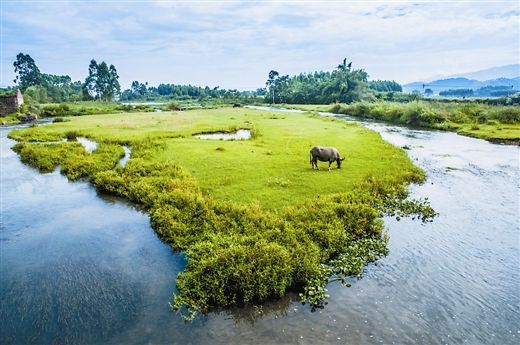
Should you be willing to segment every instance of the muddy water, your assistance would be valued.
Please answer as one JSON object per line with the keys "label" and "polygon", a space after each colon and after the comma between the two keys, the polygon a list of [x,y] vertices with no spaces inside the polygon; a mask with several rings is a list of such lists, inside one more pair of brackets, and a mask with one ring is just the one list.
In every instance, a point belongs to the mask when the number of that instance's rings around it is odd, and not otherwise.
{"label": "muddy water", "polygon": [[369,122],[363,124],[380,132],[383,138],[399,146],[408,146],[410,157],[428,173],[428,183],[410,188],[415,197],[428,196],[440,216],[432,223],[423,225],[411,220],[386,220],[390,235],[390,254],[368,268],[365,277],[348,288],[333,283],[329,287],[331,300],[325,309],[312,313],[309,308],[298,303],[294,295],[258,308],[237,309],[204,316],[191,323],[183,323],[177,315],[169,311],[167,303],[175,285],[175,276],[186,265],[182,255],[174,253],[153,234],[147,215],[125,202],[100,195],[85,182],[71,183],[57,173],[43,175],[23,165],[9,148],[14,143],[6,138],[7,129],[1,129],[1,164],[0,309],[0,344],[34,343],[143,344],[418,344],[517,344],[520,339],[520,310],[519,147],[496,145],[450,133],[415,130]]}

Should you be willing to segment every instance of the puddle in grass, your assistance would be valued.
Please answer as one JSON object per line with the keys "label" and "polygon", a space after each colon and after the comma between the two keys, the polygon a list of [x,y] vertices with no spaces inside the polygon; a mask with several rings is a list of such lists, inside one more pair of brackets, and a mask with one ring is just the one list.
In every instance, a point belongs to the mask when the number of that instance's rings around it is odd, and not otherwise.
{"label": "puddle in grass", "polygon": [[205,133],[193,135],[197,138],[208,140],[246,140],[251,138],[251,131],[248,129],[239,129],[235,132],[221,132]]}

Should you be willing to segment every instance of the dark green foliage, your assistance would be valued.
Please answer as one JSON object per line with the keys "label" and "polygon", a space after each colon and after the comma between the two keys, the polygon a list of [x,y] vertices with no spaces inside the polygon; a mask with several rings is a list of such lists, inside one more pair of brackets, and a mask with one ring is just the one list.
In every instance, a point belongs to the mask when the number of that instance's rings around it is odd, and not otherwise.
{"label": "dark green foliage", "polygon": [[55,117],[52,122],[55,123],[65,122],[68,121],[68,120],[62,117]]}
{"label": "dark green foliage", "polygon": [[21,90],[24,91],[29,87],[35,85],[40,85],[43,81],[42,75],[40,71],[32,57],[28,54],[19,53],[16,57],[14,64],[13,62],[14,70],[15,74],[17,74],[14,82],[18,84]]}
{"label": "dark green foliage", "polygon": [[72,82],[70,76],[64,75],[64,76],[41,73],[35,62],[29,54],[18,53],[16,59],[13,64],[15,68],[16,78],[14,82],[18,84],[28,101],[31,100],[38,103],[54,102],[75,101],[81,100],[81,82]]}
{"label": "dark green foliage", "polygon": [[450,97],[499,97],[512,96],[520,90],[514,88],[514,84],[510,86],[487,86],[479,88],[475,90],[471,89],[452,89],[446,90],[439,92],[439,96]]}
{"label": "dark green foliage", "polygon": [[385,80],[379,80],[375,81],[370,81],[369,84],[369,88],[376,91],[385,92],[402,92],[402,86],[398,83],[392,80],[393,81]]}
{"label": "dark green foliage", "polygon": [[451,89],[449,90],[441,91],[440,90],[439,95],[445,97],[471,97],[474,95],[474,91],[471,89]]}
{"label": "dark green foliage", "polygon": [[119,94],[120,90],[120,84],[119,84],[117,71],[114,65],[109,66],[104,61],[99,64],[93,58],[89,65],[88,74],[83,85],[83,94],[89,99],[96,99],[104,101],[109,101],[113,100],[115,96]]}
{"label": "dark green foliage", "polygon": [[501,97],[512,96],[519,93],[518,84],[515,89],[514,85],[510,85],[512,86],[487,86],[479,88],[480,89],[475,90],[475,95],[478,97]]}
{"label": "dark green foliage", "polygon": [[349,103],[363,99],[367,95],[368,87],[368,74],[363,70],[352,70],[349,68],[339,68],[331,72],[323,72],[323,71],[306,74],[301,74],[291,77],[287,75],[268,80],[269,96],[266,95],[266,101],[271,101],[271,97],[274,103],[309,104],[329,104],[335,102]]}
{"label": "dark green foliage", "polygon": [[[138,81],[133,81],[130,89],[124,90],[121,94],[120,100],[125,101],[156,101],[161,100],[168,102],[172,100],[181,101],[196,100],[201,103],[217,103],[232,104],[236,102],[241,102],[247,104],[255,102],[263,102],[263,97],[259,97],[265,94],[265,89],[258,89],[255,91],[241,91],[234,89],[222,89],[217,86],[212,88],[208,86],[202,87],[190,85],[160,84],[157,86],[151,86],[146,83],[141,83]],[[166,108],[169,110],[177,110],[179,109]],[[185,108],[183,105],[181,108]]]}

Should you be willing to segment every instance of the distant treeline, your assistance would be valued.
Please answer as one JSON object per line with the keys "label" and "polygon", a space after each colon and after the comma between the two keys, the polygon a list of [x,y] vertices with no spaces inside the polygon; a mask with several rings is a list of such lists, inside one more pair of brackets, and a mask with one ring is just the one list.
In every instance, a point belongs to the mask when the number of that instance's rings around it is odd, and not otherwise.
{"label": "distant treeline", "polygon": [[[170,84],[161,84],[152,87],[146,82],[133,81],[130,88],[121,92],[116,67],[103,61],[99,63],[95,59],[91,59],[85,81],[72,81],[70,76],[42,73],[30,55],[19,53],[13,65],[16,76],[15,82],[22,91],[28,103],[62,103],[94,100],[108,102],[116,100],[125,101],[161,101],[165,102],[191,100],[207,103],[272,103],[311,104],[351,103],[361,101],[387,101],[405,103],[423,99],[423,95],[417,92],[403,94],[401,85],[395,81],[385,80],[368,81],[368,73],[361,69],[352,69],[352,62],[347,64],[346,59],[332,71],[318,71],[310,73],[301,73],[295,76],[281,75],[276,70],[271,70],[268,76],[265,88],[259,88],[254,91],[242,91],[235,89],[222,89],[218,87]],[[504,97],[487,104],[509,104],[511,96],[518,90],[501,86],[487,86],[477,90],[463,89],[441,91],[440,96],[451,97]]]}
{"label": "distant treeline", "polygon": [[398,83],[394,81],[384,80],[378,80],[376,81],[370,81],[369,84],[369,88],[376,91],[385,92],[402,92],[402,86]]}
{"label": "distant treeline", "polygon": [[208,86],[203,87],[190,85],[160,84],[157,86],[148,86],[148,83],[141,83],[138,81],[133,81],[130,89],[126,89],[121,93],[120,100],[127,101],[139,100],[140,101],[164,99],[182,100],[195,99],[204,100],[208,98],[219,99],[232,99],[238,101],[248,99],[254,99],[265,94],[265,89],[258,89],[255,91],[240,91],[236,89],[221,89],[217,86],[212,88]]}
{"label": "distant treeline", "polygon": [[[29,54],[19,53],[13,64],[16,77],[16,87],[21,89],[28,103],[61,103],[96,100],[106,102],[117,100],[128,101],[136,100],[140,101],[159,100],[186,100],[190,99],[205,100],[209,98],[216,99],[223,99],[229,101],[248,101],[255,100],[264,101],[262,96],[265,92],[265,88],[254,91],[241,91],[234,89],[229,90],[216,87],[203,87],[188,85],[162,84],[158,86],[148,86],[148,83],[133,82],[131,88],[121,92],[118,74],[115,65],[109,65],[103,61],[99,63],[93,58],[90,62],[85,82],[77,81],[72,81],[69,75],[55,75],[42,73],[34,60]],[[6,93],[13,92],[16,88],[8,88],[0,91]]]}
{"label": "distant treeline", "polygon": [[486,86],[480,88],[476,90],[470,89],[451,89],[439,92],[439,96],[450,97],[504,97],[513,95],[520,91],[508,86]]}

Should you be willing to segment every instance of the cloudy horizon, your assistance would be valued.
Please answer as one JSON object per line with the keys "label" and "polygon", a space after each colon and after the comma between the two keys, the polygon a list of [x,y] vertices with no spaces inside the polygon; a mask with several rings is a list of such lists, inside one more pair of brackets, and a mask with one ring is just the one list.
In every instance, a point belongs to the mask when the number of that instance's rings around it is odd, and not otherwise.
{"label": "cloudy horizon", "polygon": [[116,65],[123,88],[128,88],[133,79],[155,85],[166,83],[216,86],[246,90],[263,87],[270,69],[291,75],[319,70],[332,70],[345,57],[357,68],[364,68],[372,79],[389,79],[404,83],[519,63],[520,7],[518,1],[452,1],[448,2],[404,1],[330,1],[326,2],[300,1],[196,1],[17,1],[3,0],[1,7],[1,86],[13,85],[14,73],[12,63],[19,52],[30,54],[42,72],[70,76],[74,80],[84,81],[91,58]]}

